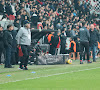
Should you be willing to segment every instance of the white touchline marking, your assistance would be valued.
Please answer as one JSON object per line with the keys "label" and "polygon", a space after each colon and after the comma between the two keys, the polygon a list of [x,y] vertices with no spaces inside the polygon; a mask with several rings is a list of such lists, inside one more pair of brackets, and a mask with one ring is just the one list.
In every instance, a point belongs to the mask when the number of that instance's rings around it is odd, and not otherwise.
{"label": "white touchline marking", "polygon": [[27,80],[32,79],[37,79],[43,77],[48,77],[58,75],[70,73],[79,72],[83,71],[96,69],[100,68],[100,67],[96,67],[96,68],[85,69],[81,70],[68,72],[60,73],[52,74],[50,75],[37,77],[24,79],[25,80],[20,80],[10,81],[2,83],[0,83],[1,84],[5,84],[11,82],[15,82]]}

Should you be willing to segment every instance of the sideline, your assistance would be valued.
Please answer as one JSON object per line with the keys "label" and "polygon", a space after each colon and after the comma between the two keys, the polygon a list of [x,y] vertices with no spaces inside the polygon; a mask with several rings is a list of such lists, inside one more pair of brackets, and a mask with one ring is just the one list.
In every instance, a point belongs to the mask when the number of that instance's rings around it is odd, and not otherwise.
{"label": "sideline", "polygon": [[15,82],[27,80],[34,79],[36,79],[44,77],[48,77],[52,76],[65,74],[69,73],[73,73],[77,72],[86,71],[92,70],[100,68],[100,67],[96,67],[96,68],[85,69],[81,70],[68,72],[60,73],[53,74],[45,76],[36,77],[32,78],[29,78],[21,80],[9,81],[4,83],[0,83],[1,84],[5,84],[11,82]]}

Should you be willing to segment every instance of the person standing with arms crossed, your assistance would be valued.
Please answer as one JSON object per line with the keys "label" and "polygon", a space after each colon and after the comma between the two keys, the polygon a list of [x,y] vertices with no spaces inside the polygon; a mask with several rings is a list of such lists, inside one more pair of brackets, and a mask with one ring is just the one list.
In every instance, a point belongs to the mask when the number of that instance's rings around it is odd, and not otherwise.
{"label": "person standing with arms crossed", "polygon": [[[27,20],[25,20],[24,23],[24,27],[21,27],[17,34],[16,38],[18,46],[19,48],[21,46],[22,51],[23,55],[21,62],[20,60],[21,64],[20,62],[20,67],[19,68],[24,70],[28,70],[27,66],[30,49],[31,41],[31,35],[30,26],[30,22]],[[24,68],[23,66],[24,64]]]}
{"label": "person standing with arms crossed", "polygon": [[83,54],[84,51],[84,47],[87,55],[87,63],[92,63],[89,59],[89,44],[90,36],[89,32],[86,28],[85,26],[85,22],[82,23],[82,29],[81,27],[79,31],[80,45],[80,64],[83,64],[83,62],[82,58],[84,53]]}

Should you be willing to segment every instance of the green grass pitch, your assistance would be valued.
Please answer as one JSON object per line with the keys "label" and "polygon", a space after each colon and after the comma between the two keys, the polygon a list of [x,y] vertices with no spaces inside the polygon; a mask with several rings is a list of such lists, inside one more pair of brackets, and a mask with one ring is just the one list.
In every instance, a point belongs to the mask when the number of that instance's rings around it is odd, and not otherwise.
{"label": "green grass pitch", "polygon": [[[100,90],[100,57],[99,59],[98,57],[97,62],[91,64],[87,64],[86,60],[83,65],[80,65],[78,60],[73,61],[73,63],[69,65],[70,64],[56,65],[34,65],[28,66],[29,70],[25,71],[21,70],[18,70],[18,65],[15,65],[15,67],[10,69],[5,69],[3,65],[0,65],[0,90]],[[10,75],[12,76],[9,76]]]}

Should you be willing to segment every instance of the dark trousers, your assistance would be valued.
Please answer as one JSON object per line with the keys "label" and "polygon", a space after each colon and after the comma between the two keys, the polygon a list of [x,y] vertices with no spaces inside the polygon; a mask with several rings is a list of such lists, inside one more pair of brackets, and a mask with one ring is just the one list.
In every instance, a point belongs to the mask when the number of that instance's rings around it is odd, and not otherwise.
{"label": "dark trousers", "polygon": [[65,47],[66,49],[65,44],[61,44],[61,49],[60,53],[63,54],[65,54]]}
{"label": "dark trousers", "polygon": [[12,47],[10,46],[5,48],[6,52],[6,57],[5,62],[5,66],[10,66],[11,64],[11,51]]}
{"label": "dark trousers", "polygon": [[26,67],[28,63],[29,54],[30,50],[30,46],[25,45],[21,45],[21,49],[22,49],[23,56],[20,61],[21,62],[20,66],[23,65],[25,66],[23,67]]}
{"label": "dark trousers", "polygon": [[87,55],[87,60],[89,60],[89,42],[80,42],[80,59],[81,61],[84,56],[84,48]]}
{"label": "dark trousers", "polygon": [[55,55],[56,48],[52,45],[50,45],[50,48],[49,53],[53,55]]}
{"label": "dark trousers", "polygon": [[3,48],[0,48],[0,65],[1,63],[1,56],[3,52]]}
{"label": "dark trousers", "polygon": [[14,65],[16,64],[16,60],[15,57],[16,52],[12,52],[11,55],[12,55],[11,60],[11,64]]}

